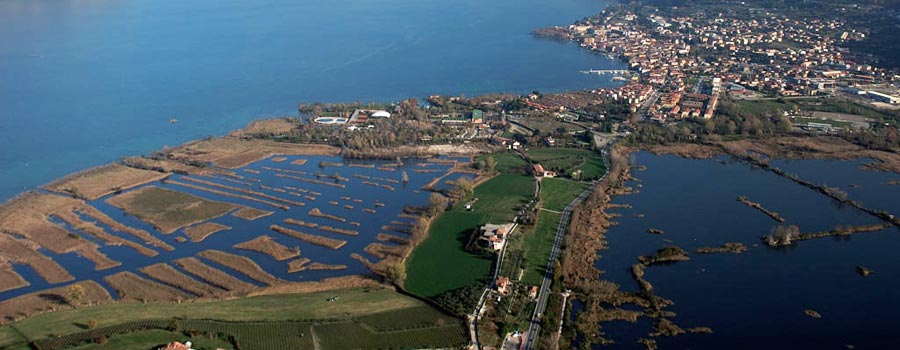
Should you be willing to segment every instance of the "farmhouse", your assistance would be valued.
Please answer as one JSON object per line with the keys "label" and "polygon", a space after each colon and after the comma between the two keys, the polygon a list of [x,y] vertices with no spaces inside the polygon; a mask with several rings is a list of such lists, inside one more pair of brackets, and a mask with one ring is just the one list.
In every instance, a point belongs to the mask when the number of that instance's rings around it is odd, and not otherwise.
{"label": "farmhouse", "polygon": [[163,347],[159,348],[159,350],[194,350],[191,348],[192,344],[190,341],[183,343],[176,341],[170,343]]}
{"label": "farmhouse", "polygon": [[488,224],[482,227],[480,240],[489,248],[495,251],[501,250],[508,236],[516,225],[511,223],[500,225]]}
{"label": "farmhouse", "polygon": [[508,277],[498,277],[496,283],[496,291],[503,295],[507,295],[510,291],[509,289],[510,283],[510,281]]}
{"label": "farmhouse", "polygon": [[[159,350],[195,350],[191,347],[192,345],[191,341],[187,341],[183,343],[175,341],[170,343],[163,347],[160,347]],[[224,349],[220,348],[216,348],[216,350],[226,350]]]}
{"label": "farmhouse", "polygon": [[531,299],[537,299],[538,291],[539,290],[538,286],[534,285],[530,287],[528,291],[528,297]]}
{"label": "farmhouse", "polygon": [[532,169],[535,177],[545,177],[552,178],[557,176],[557,173],[552,171],[548,171],[544,169],[542,165],[538,164],[534,164]]}

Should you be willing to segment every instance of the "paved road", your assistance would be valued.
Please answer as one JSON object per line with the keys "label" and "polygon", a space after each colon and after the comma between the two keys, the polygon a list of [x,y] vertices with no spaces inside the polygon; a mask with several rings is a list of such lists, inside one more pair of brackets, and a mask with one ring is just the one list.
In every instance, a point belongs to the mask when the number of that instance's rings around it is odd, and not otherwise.
{"label": "paved road", "polygon": [[[492,277],[484,289],[475,309],[468,317],[468,324],[470,336],[470,349],[481,349],[477,334],[478,322],[483,308],[489,297],[493,295],[493,291],[494,285],[499,275],[500,269],[502,265],[508,240],[508,238],[504,243],[498,255]],[[537,201],[541,190],[541,186],[540,181],[536,181],[536,186],[532,201]],[[511,236],[518,227],[518,222],[519,216],[517,215],[514,220],[514,227],[509,231],[508,235]],[[527,157],[520,153],[519,155],[528,161]]]}
{"label": "paved road", "polygon": [[[599,182],[606,178],[606,173],[598,180],[594,181],[590,187],[582,193],[567,206],[563,212],[556,234],[544,277],[539,292],[537,303],[529,326],[525,333],[526,340],[523,349],[528,350],[534,349],[540,331],[541,323],[541,318],[546,308],[547,301],[550,295],[550,288],[553,278],[553,269],[560,250],[560,245],[567,230],[570,217],[572,210],[582,201],[589,196]],[[608,168],[607,148],[602,151],[604,162]]]}
{"label": "paved road", "polygon": [[537,302],[531,322],[525,333],[526,339],[524,350],[533,349],[538,335],[540,331],[540,323],[541,316],[546,308],[547,301],[550,295],[550,286],[552,282],[554,263],[558,256],[560,249],[560,245],[567,229],[570,216],[573,209],[577,205],[589,195],[593,189],[593,185],[583,192],[565,208],[562,214],[553,245],[544,277],[540,287]]}

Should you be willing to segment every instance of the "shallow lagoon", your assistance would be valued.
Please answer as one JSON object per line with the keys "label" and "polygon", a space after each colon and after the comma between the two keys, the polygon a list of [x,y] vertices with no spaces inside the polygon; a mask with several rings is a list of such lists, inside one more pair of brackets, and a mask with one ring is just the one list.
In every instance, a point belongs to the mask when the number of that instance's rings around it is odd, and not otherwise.
{"label": "shallow lagoon", "polygon": [[[274,212],[274,214],[250,222],[227,214],[209,221],[233,227],[229,230],[218,232],[197,243],[190,242],[178,243],[176,237],[186,237],[181,229],[169,235],[162,234],[150,225],[105,202],[108,196],[90,203],[114,219],[126,225],[145,230],[175,247],[173,252],[156,249],[160,254],[152,258],[142,255],[127,247],[101,245],[100,251],[123,264],[118,267],[96,272],[93,263],[74,254],[56,254],[44,252],[62,265],[79,280],[94,280],[107,287],[111,294],[116,295],[103,281],[103,277],[122,271],[130,271],[147,278],[137,270],[145,266],[192,256],[207,249],[215,249],[251,258],[265,270],[279,278],[292,281],[316,281],[324,278],[366,273],[367,269],[363,264],[350,258],[350,253],[359,253],[374,262],[379,259],[362,251],[369,243],[377,242],[376,235],[381,232],[404,236],[404,234],[380,229],[394,221],[411,222],[398,216],[406,205],[417,206],[426,204],[430,192],[418,190],[436,178],[450,171],[450,164],[429,163],[424,159],[408,159],[393,172],[377,168],[391,162],[367,160],[343,160],[338,157],[314,156],[291,156],[282,162],[275,162],[271,158],[256,162],[235,172],[240,175],[260,181],[249,189],[286,199],[303,202],[306,206],[294,206],[289,210],[283,210],[252,201],[215,194],[164,182],[146,184],[186,192],[206,199],[233,203]],[[278,261],[268,255],[232,248],[236,244],[262,235],[269,235],[277,242],[290,248],[300,247],[302,257],[326,264],[346,264],[347,270],[307,270],[295,273],[287,273],[287,261]],[[270,230],[273,224],[312,234],[344,240],[349,243],[337,250],[310,244]],[[315,179],[315,172],[330,175],[338,173],[349,181],[341,181],[347,188],[339,188],[275,176],[280,173],[263,168],[278,168],[306,172],[311,175],[289,174],[293,176]],[[52,287],[26,266],[16,265],[15,269],[33,285],[0,294],[0,300]],[[287,217],[334,227],[359,231],[359,236],[350,236],[294,226],[283,222]],[[291,186],[321,193],[315,200],[295,197],[288,194],[260,188],[260,184],[276,188]],[[403,171],[407,172],[410,181],[404,185],[372,180],[395,187],[394,191],[365,184],[356,175],[400,181]],[[307,213],[315,207],[326,213],[345,217],[349,223],[340,223],[322,218],[312,217]],[[230,269],[200,257],[203,262],[254,284],[258,283]],[[319,167],[322,161],[373,165],[373,168],[344,166]],[[203,177],[204,180],[234,187],[246,187],[225,180]],[[307,159],[306,165],[290,164],[294,159]],[[360,200],[362,203],[340,199],[345,196]],[[97,223],[113,235],[120,235],[102,224]],[[364,208],[376,209],[376,214],[362,212]],[[415,172],[416,169],[428,169],[436,172]],[[465,175],[451,174],[448,178],[455,179]],[[353,221],[361,223],[358,228],[348,224]],[[89,240],[100,242],[84,234],[79,234]],[[375,201],[383,203],[384,207],[375,207]],[[177,181],[182,175],[174,175],[170,178]],[[345,203],[353,206],[353,210],[344,208]],[[332,201],[339,202],[338,206],[328,204]],[[126,234],[125,239],[135,240]],[[173,265],[179,271],[190,274]],[[380,242],[389,246],[393,243]]]}
{"label": "shallow lagoon", "polygon": [[[648,268],[645,278],[652,283],[658,296],[673,300],[676,304],[666,309],[678,313],[673,320],[682,327],[709,326],[716,333],[657,338],[662,349],[794,349],[798,348],[843,349],[848,344],[860,349],[878,349],[900,344],[900,337],[891,333],[895,323],[892,313],[900,308],[900,262],[895,254],[900,232],[894,228],[872,233],[859,233],[848,238],[801,241],[788,248],[774,249],[758,245],[762,236],[779,223],[736,200],[741,194],[781,214],[788,224],[797,224],[803,232],[828,230],[837,225],[859,225],[879,222],[875,218],[853,208],[836,205],[834,201],[788,180],[725,157],[703,160],[695,160],[638,152],[633,157],[633,165],[646,167],[645,171],[634,169],[633,174],[638,180],[627,183],[640,192],[615,198],[613,202],[632,205],[632,209],[610,209],[623,215],[612,220],[621,222],[606,233],[610,248],[601,252],[596,266],[607,272],[603,277],[620,284],[624,290],[636,291],[637,287],[628,270],[639,255],[651,255],[658,249],[668,245],[677,245],[687,250],[692,261]],[[854,176],[859,162],[827,162],[825,169],[817,169],[821,162],[791,162],[789,171],[816,182],[820,180],[804,174],[829,174],[822,181],[844,176],[864,188],[883,186],[883,178],[893,176],[884,172],[877,177]],[[637,339],[645,336],[653,324],[643,320],[634,325],[623,322],[614,322],[604,326],[605,333],[617,342],[612,349],[640,349]],[[742,242],[751,249],[743,254],[695,254],[693,249],[703,246],[718,246],[727,242]],[[859,277],[855,269],[858,264],[871,268],[877,272],[868,278]],[[821,312],[823,319],[813,319],[803,314],[805,308]],[[883,205],[897,207],[900,199],[883,197]],[[649,227],[665,230],[663,235],[647,234]],[[876,196],[860,199],[875,202]]]}
{"label": "shallow lagoon", "polygon": [[566,24],[597,13],[611,2],[607,0],[499,0],[488,2],[476,0],[437,1],[387,0],[294,1],[290,0],[237,1],[233,0],[162,1],[144,0],[91,1],[0,0],[0,126],[0,201],[80,169],[113,161],[124,155],[142,154],[211,135],[223,135],[257,118],[297,114],[296,105],[303,102],[390,101],[440,94],[474,95],[492,92],[556,91],[616,86],[609,76],[580,74],[581,69],[622,69],[625,64],[586,51],[569,42],[534,39],[529,33],[535,28]]}

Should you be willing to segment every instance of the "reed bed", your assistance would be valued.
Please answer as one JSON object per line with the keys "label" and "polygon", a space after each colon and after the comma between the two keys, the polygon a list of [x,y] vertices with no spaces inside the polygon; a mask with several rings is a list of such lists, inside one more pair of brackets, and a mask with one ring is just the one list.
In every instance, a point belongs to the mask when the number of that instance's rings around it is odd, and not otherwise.
{"label": "reed bed", "polygon": [[341,248],[348,243],[346,241],[305,233],[275,225],[271,225],[269,228],[276,232],[296,238],[308,243],[329,248],[336,250]]}
{"label": "reed bed", "polygon": [[232,247],[239,249],[252,251],[268,255],[276,260],[281,261],[301,256],[299,248],[293,249],[287,247],[275,241],[269,236],[261,236],[248,241],[237,244]]}
{"label": "reed bed", "polygon": [[310,210],[308,214],[311,216],[323,218],[343,223],[347,221],[347,219],[336,215],[327,214],[321,211],[317,208],[314,208]]}

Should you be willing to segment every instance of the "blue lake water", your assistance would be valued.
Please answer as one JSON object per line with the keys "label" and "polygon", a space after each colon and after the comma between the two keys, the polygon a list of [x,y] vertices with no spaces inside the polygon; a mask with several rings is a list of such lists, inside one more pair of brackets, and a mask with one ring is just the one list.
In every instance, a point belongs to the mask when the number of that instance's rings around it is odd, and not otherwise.
{"label": "blue lake water", "polygon": [[[367,268],[361,263],[350,258],[350,253],[357,253],[376,263],[379,259],[363,251],[367,245],[377,242],[390,246],[394,243],[377,241],[376,236],[381,232],[403,237],[408,235],[384,226],[413,221],[398,217],[406,206],[426,205],[430,192],[419,190],[434,179],[445,175],[453,165],[429,162],[423,159],[409,159],[395,170],[379,167],[390,162],[354,160],[345,163],[367,164],[375,167],[339,166],[321,166],[322,161],[341,162],[341,158],[320,156],[290,157],[281,163],[270,159],[262,160],[237,171],[247,181],[258,180],[253,187],[206,177],[193,177],[227,186],[245,188],[305,204],[285,210],[254,201],[216,194],[167,182],[155,182],[145,186],[156,186],[184,192],[206,199],[232,203],[275,212],[258,220],[247,220],[228,215],[209,220],[232,228],[211,235],[201,242],[176,242],[177,237],[186,237],[181,229],[171,234],[163,234],[147,223],[105,202],[112,194],[89,203],[122,224],[145,230],[176,248],[171,252],[152,247],[159,255],[150,257],[139,254],[133,248],[122,246],[107,246],[97,239],[54,218],[54,222],[101,246],[99,250],[113,260],[121,262],[120,266],[96,272],[94,263],[73,253],[57,254],[41,250],[45,254],[61,264],[78,280],[94,280],[104,285],[115,295],[110,287],[103,282],[103,277],[123,271],[130,271],[147,278],[138,269],[152,264],[167,263],[180,258],[195,257],[204,250],[215,249],[251,258],[265,270],[279,278],[292,281],[315,281],[323,278],[368,273]],[[309,270],[288,274],[288,260],[278,261],[268,255],[234,248],[235,244],[247,241],[266,234],[288,248],[300,247],[302,258],[310,258],[313,262],[348,265],[346,270]],[[272,223],[301,232],[348,241],[346,245],[336,250],[307,243],[295,238],[269,230]],[[0,300],[52,287],[26,265],[14,265],[14,269],[30,282],[30,286],[0,293]],[[305,182],[276,175],[281,174],[315,180],[318,172],[330,175],[337,173],[346,180],[343,188]],[[283,223],[289,218],[360,232],[358,236],[345,235]],[[289,187],[321,193],[312,200],[264,188],[262,186],[285,189]],[[314,207],[325,213],[343,217],[348,221],[344,223],[308,215]],[[248,282],[260,284],[233,270],[202,258],[203,262],[225,271]],[[134,241],[133,237],[112,231],[107,225],[96,223],[109,233]],[[393,191],[386,188],[373,186],[363,182],[368,181],[393,187]],[[195,184],[175,174],[171,179],[185,183]],[[307,159],[306,165],[290,164],[294,159]],[[452,173],[447,179],[458,179],[469,174]],[[409,182],[394,184],[401,181],[403,171],[408,174]],[[363,212],[365,208],[374,209],[375,213]],[[202,184],[205,188],[222,189]],[[350,222],[358,222],[359,226],[352,226]],[[293,172],[270,170],[276,168]],[[302,175],[295,172],[304,172],[309,175]]]}
{"label": "blue lake water", "polygon": [[110,0],[94,1],[0,0],[0,170],[0,201],[74,171],[210,135],[220,135],[261,117],[296,114],[297,103],[321,101],[388,101],[439,94],[478,94],[492,92],[554,91],[612,86],[611,78],[578,73],[586,68],[622,68],[619,62],[583,51],[573,44],[532,38],[530,31],[538,27],[564,25],[599,11],[610,2],[606,0],[581,0],[415,1],[411,0],[267,1],[204,0],[194,1]]}
{"label": "blue lake water", "polygon": [[[643,171],[633,171],[638,180],[627,183],[640,192],[615,198],[613,202],[632,205],[631,209],[611,209],[623,215],[612,220],[621,223],[608,231],[609,249],[601,251],[597,266],[606,272],[602,277],[619,284],[627,291],[638,291],[629,269],[639,255],[652,255],[656,250],[669,245],[680,246],[689,252],[690,261],[647,268],[645,278],[653,284],[656,295],[675,301],[667,310],[678,313],[673,320],[682,327],[709,326],[716,333],[657,338],[661,349],[846,349],[845,345],[853,345],[858,349],[886,349],[900,346],[893,313],[900,308],[900,262],[896,254],[900,231],[894,228],[836,239],[828,238],[798,242],[788,248],[774,249],[758,245],[762,236],[779,223],[736,200],[742,194],[783,216],[788,224],[797,224],[803,232],[828,230],[837,225],[876,224],[878,220],[856,209],[837,205],[830,199],[781,177],[723,157],[706,160],[694,160],[639,152],[633,156],[634,164],[648,167]],[[900,196],[890,195],[896,186],[885,185],[885,179],[897,178],[895,173],[859,171],[860,161],[778,161],[773,164],[814,182],[847,188],[852,183],[858,185],[848,190],[854,199],[888,209],[900,206]],[[652,323],[645,319],[635,324],[616,322],[603,324],[604,331],[616,342],[610,349],[643,349],[636,341],[651,331]],[[751,249],[743,254],[695,254],[693,249],[703,246],[718,246],[727,242],[742,242]],[[878,271],[866,279],[856,273],[857,264]],[[822,314],[822,319],[812,319],[802,312],[811,308]],[[663,235],[647,234],[649,227],[665,230]]]}

